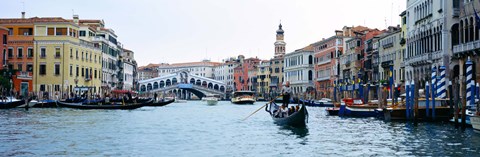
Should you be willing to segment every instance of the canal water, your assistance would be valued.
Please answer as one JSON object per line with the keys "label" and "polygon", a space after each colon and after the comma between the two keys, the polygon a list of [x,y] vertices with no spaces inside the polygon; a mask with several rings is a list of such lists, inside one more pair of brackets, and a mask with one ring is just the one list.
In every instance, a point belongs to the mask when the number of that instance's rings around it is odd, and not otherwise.
{"label": "canal water", "polygon": [[63,108],[55,109],[31,109],[27,111],[20,109],[0,110],[0,156],[50,156],[54,155],[65,156],[217,156],[375,156],[480,156],[480,133],[476,133],[470,128],[464,130],[456,129],[450,123],[420,123],[416,125],[403,122],[385,122],[372,118],[341,118],[334,116],[327,116],[323,108],[308,108],[310,117],[306,128],[299,128],[282,127],[275,125],[267,113],[263,109],[245,121],[241,120],[265,103],[260,102],[247,106],[233,105],[229,102],[221,102],[216,106],[207,106],[205,102],[197,101],[190,101],[186,103],[176,103],[163,107],[145,107],[131,111],[109,110],[80,110]]}

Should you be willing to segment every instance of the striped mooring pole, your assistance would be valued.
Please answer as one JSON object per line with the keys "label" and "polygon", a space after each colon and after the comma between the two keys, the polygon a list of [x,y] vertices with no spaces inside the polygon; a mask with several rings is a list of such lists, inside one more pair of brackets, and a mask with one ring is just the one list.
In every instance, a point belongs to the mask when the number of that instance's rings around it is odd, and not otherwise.
{"label": "striped mooring pole", "polygon": [[432,117],[435,117],[435,105],[436,105],[435,103],[437,96],[435,93],[436,93],[436,88],[437,76],[437,72],[436,74],[437,69],[434,65],[432,68],[431,81],[431,95],[432,101],[431,99],[432,103]]}
{"label": "striped mooring pole", "polygon": [[426,96],[426,116],[424,117],[428,117],[430,116],[429,105],[429,100],[430,102],[429,98],[430,97],[429,93],[430,95],[429,90],[430,90],[429,87],[430,86],[429,83],[430,85],[429,81],[426,81],[425,98]]}
{"label": "striped mooring pole", "polygon": [[441,81],[437,82],[437,97],[443,99],[447,98],[446,97],[446,82],[445,75],[446,77],[445,70],[445,66],[440,66],[439,70],[440,74],[440,80]]}
{"label": "striped mooring pole", "polygon": [[415,83],[413,79],[411,82],[411,86],[410,88],[411,92],[410,96],[411,94],[410,111],[410,115],[412,115],[412,118],[415,118],[414,112],[415,104]]}
{"label": "striped mooring pole", "polygon": [[466,63],[467,68],[466,72],[467,76],[466,80],[467,88],[467,101],[470,103],[467,103],[467,106],[474,106],[474,92],[473,87],[474,89],[473,76],[473,64],[470,59],[470,57],[468,57],[468,59]]}
{"label": "striped mooring pole", "polygon": [[406,119],[410,119],[409,109],[410,105],[410,82],[407,80],[405,84],[406,100],[405,99],[406,105]]}

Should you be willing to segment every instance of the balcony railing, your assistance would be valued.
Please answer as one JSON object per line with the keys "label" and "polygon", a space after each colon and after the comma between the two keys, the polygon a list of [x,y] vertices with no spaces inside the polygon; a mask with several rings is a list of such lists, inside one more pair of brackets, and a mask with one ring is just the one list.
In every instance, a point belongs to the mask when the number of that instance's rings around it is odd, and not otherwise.
{"label": "balcony railing", "polygon": [[480,48],[480,40],[476,40],[478,41],[475,41],[467,43],[456,45],[453,47],[453,54],[459,54],[461,53],[470,51]]}
{"label": "balcony railing", "polygon": [[317,65],[321,65],[326,64],[331,62],[331,59],[330,58],[322,61],[317,62]]}
{"label": "balcony railing", "polygon": [[316,78],[316,81],[323,81],[331,79],[330,78],[330,76],[324,76]]}

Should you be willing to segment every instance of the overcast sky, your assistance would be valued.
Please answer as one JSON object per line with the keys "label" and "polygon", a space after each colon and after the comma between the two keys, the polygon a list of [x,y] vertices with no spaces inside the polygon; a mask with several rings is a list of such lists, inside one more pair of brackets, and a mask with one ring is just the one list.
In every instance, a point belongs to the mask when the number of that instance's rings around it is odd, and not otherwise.
{"label": "overcast sky", "polygon": [[25,9],[27,17],[61,17],[71,19],[73,14],[78,14],[81,19],[103,19],[108,27],[113,29],[119,37],[119,41],[123,43],[125,48],[133,50],[137,61],[141,66],[150,63],[170,63],[199,61],[203,59],[210,59],[214,61],[220,61],[225,58],[237,56],[241,53],[247,57],[258,57],[262,59],[271,59],[274,53],[275,32],[281,19],[285,35],[286,49],[288,53],[330,36],[334,35],[334,30],[347,26],[364,25],[373,28],[385,29],[387,25],[397,25],[400,21],[399,14],[406,9],[406,0],[260,0],[121,0],[63,0],[59,1],[47,0],[10,0],[1,2],[0,18],[7,18],[20,17],[20,12]]}

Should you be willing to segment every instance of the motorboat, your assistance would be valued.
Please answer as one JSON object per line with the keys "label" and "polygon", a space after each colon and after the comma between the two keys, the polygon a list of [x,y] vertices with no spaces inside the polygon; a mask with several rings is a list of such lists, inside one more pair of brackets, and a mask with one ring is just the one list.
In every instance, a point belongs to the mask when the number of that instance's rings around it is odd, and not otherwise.
{"label": "motorboat", "polygon": [[207,105],[216,105],[218,102],[220,98],[219,99],[219,95],[207,95],[206,97],[202,98],[202,100],[207,102]]}
{"label": "motorboat", "polygon": [[256,100],[254,96],[255,94],[254,92],[250,91],[237,91],[232,93],[233,96],[231,100],[232,103],[237,104],[254,104]]}

